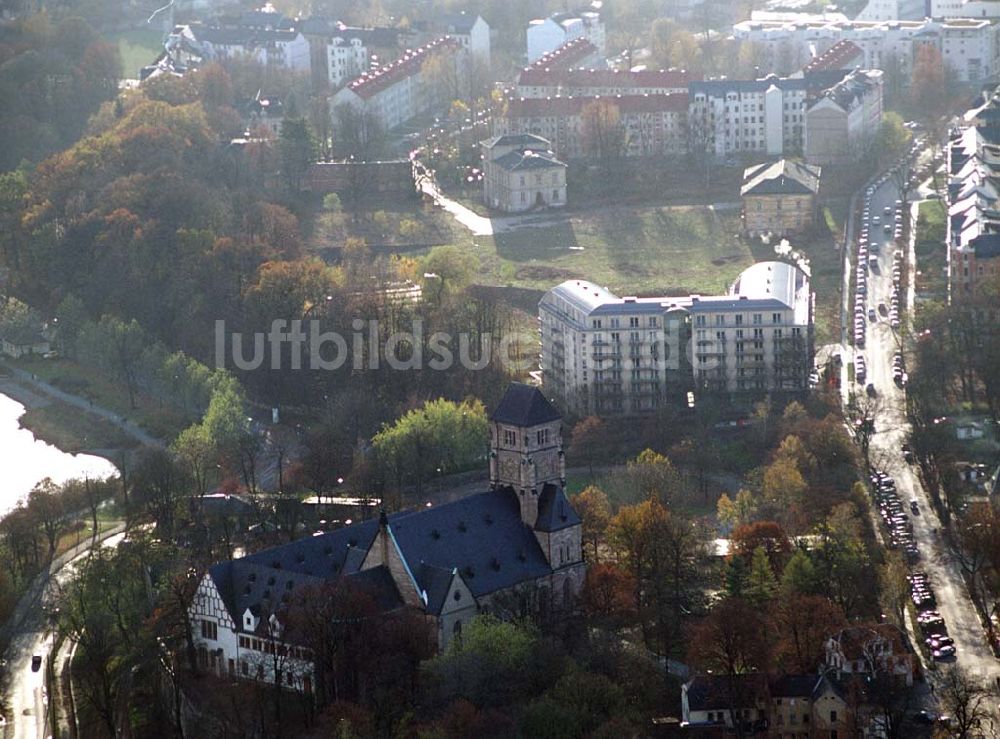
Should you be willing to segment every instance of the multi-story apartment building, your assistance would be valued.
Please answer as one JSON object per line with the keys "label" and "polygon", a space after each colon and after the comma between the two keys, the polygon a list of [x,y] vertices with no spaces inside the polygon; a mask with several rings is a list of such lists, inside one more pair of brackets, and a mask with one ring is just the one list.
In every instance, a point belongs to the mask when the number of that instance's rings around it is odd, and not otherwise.
{"label": "multi-story apartment building", "polygon": [[755,43],[763,53],[764,67],[780,69],[790,63],[798,65],[845,39],[853,42],[864,54],[862,66],[867,69],[894,69],[906,80],[910,76],[916,49],[921,44],[931,44],[940,50],[943,61],[962,82],[975,82],[987,78],[1000,71],[1000,27],[984,19],[929,19],[914,21],[831,21],[749,20],[733,25],[734,39]]}
{"label": "multi-story apartment building", "polygon": [[334,36],[325,45],[325,60],[327,67],[327,80],[331,87],[338,88],[348,81],[357,77],[365,72],[369,64],[369,51],[364,45],[360,38],[347,36]]}
{"label": "multi-story apartment building", "polygon": [[455,66],[455,75],[461,75],[465,72],[463,62],[467,53],[459,42],[449,37],[443,37],[415,50],[411,50],[395,61],[363,74],[346,85],[331,98],[331,110],[335,111],[340,105],[347,105],[372,115],[385,130],[392,129],[433,108],[438,102],[435,95],[423,81],[423,65],[435,55],[441,55]]}
{"label": "multi-story apartment building", "polygon": [[622,298],[590,282],[570,279],[547,292],[539,304],[542,349],[541,368],[545,389],[575,414],[624,415],[651,413],[670,400],[684,397],[686,393],[759,393],[775,391],[799,391],[806,387],[812,359],[813,300],[807,275],[796,266],[782,262],[760,262],[743,271],[726,296]]}
{"label": "multi-story apartment building", "polygon": [[737,80],[721,79],[694,81],[689,84],[689,145],[717,157],[725,157],[735,154],[749,154],[759,156],[793,155],[802,151],[805,139],[805,115],[810,97],[840,81],[848,72],[839,70],[824,70],[796,77],[779,77],[774,75],[754,80]]}
{"label": "multi-story apartment building", "polygon": [[300,32],[283,28],[267,28],[243,25],[206,25],[195,23],[176,27],[168,35],[165,45],[166,53],[186,61],[221,61],[229,59],[247,59],[263,65],[282,67],[297,71],[308,72],[311,68],[309,44]]}
{"label": "multi-story apartment building", "polygon": [[686,122],[689,98],[685,92],[668,94],[622,95],[584,97],[518,98],[508,100],[503,114],[494,120],[495,134],[533,134],[547,139],[558,156],[564,159],[585,159],[597,156],[595,138],[588,133],[584,119],[587,106],[600,103],[614,106],[623,143],[623,155],[629,157],[677,156],[684,153],[686,146]]}
{"label": "multi-story apartment building", "polygon": [[491,58],[491,28],[481,16],[463,11],[461,12],[440,14],[425,20],[419,20],[410,26],[419,33],[418,43],[431,41],[443,35],[456,39],[470,55],[488,65]]}
{"label": "multi-story apartment building", "polygon": [[297,30],[301,31],[309,43],[311,51],[313,78],[317,85],[327,85],[336,88],[364,73],[375,60],[383,65],[395,59],[409,45],[404,40],[415,35],[407,29],[380,27],[353,27],[337,21],[318,16],[297,20]]}
{"label": "multi-story apartment building", "polygon": [[810,103],[806,113],[804,152],[806,160],[811,164],[844,164],[861,160],[870,149],[881,126],[883,113],[883,74],[881,70],[856,70],[832,87],[824,91]]}
{"label": "multi-story apartment building", "polygon": [[688,84],[694,76],[684,70],[639,70],[627,71],[607,69],[583,68],[564,69],[534,65],[520,71],[514,93],[519,98],[544,98],[560,96],[667,95],[677,93],[687,94]]}
{"label": "multi-story apartment building", "polygon": [[600,52],[594,44],[585,38],[579,38],[567,42],[554,50],[540,57],[524,69],[566,70],[578,68],[594,68],[603,62]]}
{"label": "multi-story apartment building", "polygon": [[499,135],[481,143],[483,155],[484,185],[484,201],[489,207],[508,212],[520,212],[535,208],[564,206],[567,200],[566,181],[566,164],[558,160],[550,149],[550,142],[536,135]]}
{"label": "multi-story apartment building", "polygon": [[585,10],[578,12],[567,12],[555,13],[546,18],[542,18],[531,20],[526,31],[527,43],[527,60],[530,64],[567,43],[576,39],[585,39],[592,43],[602,58],[605,54],[605,25],[598,12],[591,10]]}

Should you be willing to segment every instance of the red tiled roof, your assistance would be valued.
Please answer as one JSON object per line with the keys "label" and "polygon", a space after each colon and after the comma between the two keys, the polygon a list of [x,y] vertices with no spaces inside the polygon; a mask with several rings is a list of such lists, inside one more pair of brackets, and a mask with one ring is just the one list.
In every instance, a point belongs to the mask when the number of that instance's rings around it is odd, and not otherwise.
{"label": "red tiled roof", "polygon": [[592,42],[582,37],[568,42],[536,60],[527,69],[541,68],[568,69],[581,62],[598,51]]}
{"label": "red tiled roof", "polygon": [[625,71],[606,69],[562,69],[532,66],[522,71],[518,79],[518,85],[523,86],[614,87],[624,88],[629,87],[672,89],[686,89],[689,82],[696,77],[686,70],[677,69]]}
{"label": "red tiled roof", "polygon": [[855,59],[863,54],[863,50],[851,41],[844,39],[836,43],[826,51],[812,59],[804,68],[803,72],[812,72],[822,70],[834,70],[846,68]]}
{"label": "red tiled roof", "polygon": [[401,57],[395,61],[363,75],[350,82],[347,87],[363,98],[368,98],[396,83],[419,72],[426,59],[434,52],[450,49],[455,50],[461,48],[460,42],[450,37],[441,37],[415,50],[409,50]]}
{"label": "red tiled roof", "polygon": [[569,96],[558,96],[546,98],[512,98],[508,100],[507,118],[528,118],[552,116],[569,116],[579,114],[584,106],[595,101],[602,100],[614,103],[622,114],[637,113],[686,112],[688,108],[688,93],[674,93],[659,95]]}

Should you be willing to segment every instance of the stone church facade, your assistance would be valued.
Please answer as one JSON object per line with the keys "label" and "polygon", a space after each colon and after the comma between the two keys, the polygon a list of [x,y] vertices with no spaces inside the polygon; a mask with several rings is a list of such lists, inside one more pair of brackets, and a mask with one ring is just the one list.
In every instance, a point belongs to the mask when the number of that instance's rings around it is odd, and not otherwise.
{"label": "stone church facade", "polygon": [[286,671],[287,688],[309,692],[313,683],[308,656],[300,647],[282,643],[281,609],[297,588],[345,579],[370,592],[383,611],[412,608],[435,623],[438,648],[443,651],[475,614],[490,612],[506,617],[534,614],[558,616],[574,612],[585,578],[581,523],[564,492],[565,470],[561,415],[535,386],[512,384],[490,417],[490,488],[441,506],[382,515],[378,518],[214,565],[205,575],[189,611],[203,666],[222,675],[271,681],[264,656],[277,650],[295,655],[295,669]]}

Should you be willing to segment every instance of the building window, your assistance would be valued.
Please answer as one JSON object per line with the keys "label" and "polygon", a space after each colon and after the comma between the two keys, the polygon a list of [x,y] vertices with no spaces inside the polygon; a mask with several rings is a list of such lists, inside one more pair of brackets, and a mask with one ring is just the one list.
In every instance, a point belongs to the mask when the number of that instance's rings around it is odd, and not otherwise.
{"label": "building window", "polygon": [[201,620],[201,634],[203,639],[210,640],[218,640],[218,635],[217,625],[215,622],[207,620]]}
{"label": "building window", "polygon": [[830,719],[831,723],[833,723],[837,722],[837,711],[831,709],[830,714]]}
{"label": "building window", "polygon": [[536,437],[537,444],[540,446],[545,445],[549,443],[549,429],[542,429],[537,432]]}
{"label": "building window", "polygon": [[504,429],[504,444],[507,446],[516,446],[517,442],[517,436],[516,431],[508,429]]}
{"label": "building window", "polygon": [[552,192],[552,200],[554,201],[558,201],[559,199],[559,190],[555,188]]}

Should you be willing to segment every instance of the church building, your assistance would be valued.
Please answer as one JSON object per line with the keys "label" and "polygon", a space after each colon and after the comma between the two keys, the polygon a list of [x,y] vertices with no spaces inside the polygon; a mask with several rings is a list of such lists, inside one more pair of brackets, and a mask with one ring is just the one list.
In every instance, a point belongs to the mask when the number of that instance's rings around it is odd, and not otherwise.
{"label": "church building", "polygon": [[435,623],[438,649],[443,650],[473,616],[484,611],[507,617],[530,613],[569,613],[574,609],[584,581],[581,522],[564,493],[565,473],[561,416],[536,386],[511,384],[490,418],[489,489],[440,506],[397,512],[269,549],[212,566],[201,581],[189,611],[202,667],[221,675],[271,681],[268,654],[289,654],[283,673],[289,689],[312,691],[312,671],[308,651],[282,640],[281,608],[300,587],[332,582],[345,578],[370,593],[383,611],[412,607]]}

